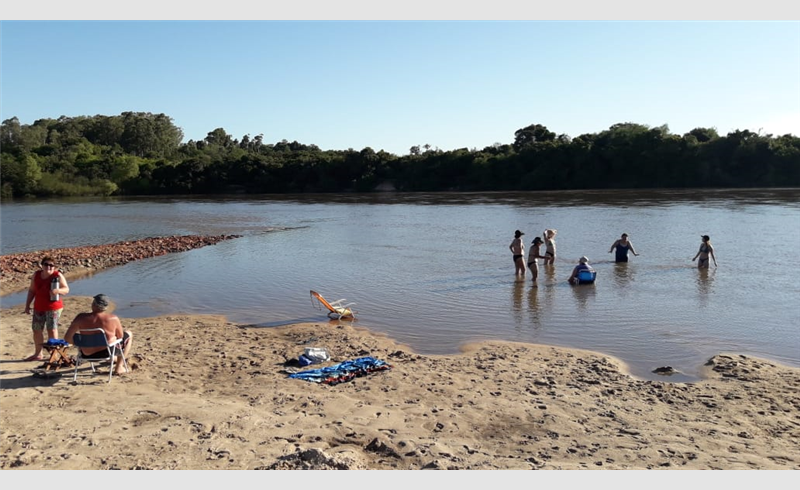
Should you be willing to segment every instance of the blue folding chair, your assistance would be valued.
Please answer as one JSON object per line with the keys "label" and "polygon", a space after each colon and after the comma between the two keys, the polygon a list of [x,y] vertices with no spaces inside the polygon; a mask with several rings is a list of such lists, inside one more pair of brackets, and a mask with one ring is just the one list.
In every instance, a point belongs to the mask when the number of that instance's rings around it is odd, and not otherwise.
{"label": "blue folding chair", "polygon": [[[75,367],[74,371],[73,382],[77,381],[77,372],[80,365],[85,362],[89,363],[93,373],[96,373],[95,364],[106,361],[110,362],[108,383],[110,383],[113,373],[115,364],[116,356],[121,356],[127,372],[128,365],[122,349],[122,339],[118,339],[111,343],[108,342],[105,332],[102,328],[96,328],[92,329],[85,329],[73,335],[72,344],[78,348],[78,352],[75,358]],[[96,353],[88,357],[82,353],[81,347],[90,348],[102,347],[106,349],[106,355],[102,356]]]}
{"label": "blue folding chair", "polygon": [[584,270],[579,270],[576,276],[577,284],[590,284],[595,282],[596,276],[596,271],[592,270]]}

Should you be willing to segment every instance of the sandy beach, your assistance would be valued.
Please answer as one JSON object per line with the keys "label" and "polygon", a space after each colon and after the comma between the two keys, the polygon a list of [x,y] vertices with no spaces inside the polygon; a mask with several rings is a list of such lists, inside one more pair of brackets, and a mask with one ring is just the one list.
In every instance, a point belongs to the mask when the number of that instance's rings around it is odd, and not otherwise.
{"label": "sandy beach", "polygon": [[[19,361],[33,352],[29,318],[20,307],[2,309],[0,361],[0,422],[1,428],[0,469],[191,469],[196,470],[311,469],[800,469],[800,370],[741,355],[721,353],[707,362],[707,379],[694,384],[642,381],[629,376],[620,362],[598,353],[526,344],[488,342],[466,347],[460,355],[425,356],[358,326],[332,321],[268,328],[232,324],[222,317],[171,315],[157,318],[121,319],[135,337],[130,372],[107,382],[107,367],[100,367],[96,375],[84,364],[74,385],[70,368],[45,378],[31,374],[41,363]],[[320,367],[365,356],[385,361],[392,367],[335,385],[319,384],[288,377],[289,371]],[[331,353],[331,361],[302,368],[292,366],[305,347],[324,347]],[[89,310],[91,298],[67,296],[62,334],[76,313]]]}

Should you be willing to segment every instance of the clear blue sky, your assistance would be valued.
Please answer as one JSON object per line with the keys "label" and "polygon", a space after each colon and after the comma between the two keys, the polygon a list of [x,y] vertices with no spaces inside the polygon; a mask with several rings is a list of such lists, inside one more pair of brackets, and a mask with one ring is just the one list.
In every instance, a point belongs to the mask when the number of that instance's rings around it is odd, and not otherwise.
{"label": "clear blue sky", "polygon": [[715,127],[722,134],[738,129],[800,135],[800,22],[547,21],[3,21],[0,25],[0,114],[3,120],[16,116],[25,125],[43,117],[113,115],[126,111],[165,113],[184,131],[184,141],[201,139],[217,127],[237,138],[262,134],[266,143],[288,140],[317,145],[323,149],[371,148],[402,155],[412,146],[428,144],[441,149],[480,148],[497,143],[513,143],[515,130],[536,123],[571,136],[602,131],[615,123],[632,122],[655,126],[667,124],[673,133],[682,134],[696,127]]}

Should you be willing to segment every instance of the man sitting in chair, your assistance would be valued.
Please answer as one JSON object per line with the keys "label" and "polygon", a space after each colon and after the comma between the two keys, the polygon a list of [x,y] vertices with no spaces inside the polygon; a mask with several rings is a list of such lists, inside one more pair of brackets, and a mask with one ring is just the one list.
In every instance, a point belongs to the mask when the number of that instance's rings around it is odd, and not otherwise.
{"label": "man sitting in chair", "polygon": [[[93,297],[92,313],[81,313],[76,316],[64,336],[64,340],[72,345],[74,334],[81,333],[84,329],[101,328],[105,331],[107,340],[111,343],[122,337],[122,346],[124,357],[128,358],[132,345],[132,334],[128,331],[124,331],[118,317],[107,311],[109,304],[107,296],[103,294],[99,294]],[[105,347],[81,348],[83,356],[89,358],[95,356],[100,359],[107,357],[108,353]],[[117,357],[114,369],[114,374],[122,374],[126,372],[121,355]]]}
{"label": "man sitting in chair", "polygon": [[[570,284],[585,284],[594,282],[595,274],[595,270],[589,265],[589,261],[586,256],[582,256],[579,260],[579,264],[575,266],[568,280]],[[588,277],[583,278],[584,275]]]}

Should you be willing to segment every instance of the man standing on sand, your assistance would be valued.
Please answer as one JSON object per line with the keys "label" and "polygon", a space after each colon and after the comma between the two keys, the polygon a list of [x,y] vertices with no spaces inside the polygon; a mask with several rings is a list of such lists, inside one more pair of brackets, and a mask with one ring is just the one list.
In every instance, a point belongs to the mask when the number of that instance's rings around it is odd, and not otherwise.
{"label": "man standing on sand", "polygon": [[[106,295],[100,294],[93,296],[92,313],[79,313],[72,322],[64,337],[67,342],[72,344],[74,335],[88,329],[97,328],[102,328],[105,332],[107,340],[111,343],[122,337],[122,348],[124,356],[128,358],[132,345],[132,334],[128,331],[123,331],[119,318],[111,313],[106,311],[109,306],[109,301]],[[82,354],[90,359],[93,355],[101,359],[107,357],[107,351],[105,347],[81,348]],[[118,357],[113,372],[118,375],[126,372],[122,357]]]}

